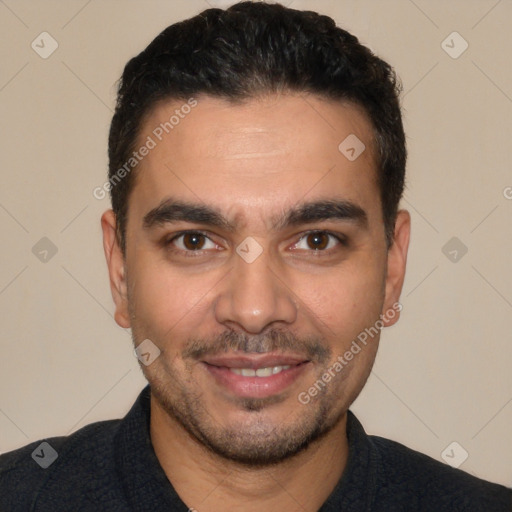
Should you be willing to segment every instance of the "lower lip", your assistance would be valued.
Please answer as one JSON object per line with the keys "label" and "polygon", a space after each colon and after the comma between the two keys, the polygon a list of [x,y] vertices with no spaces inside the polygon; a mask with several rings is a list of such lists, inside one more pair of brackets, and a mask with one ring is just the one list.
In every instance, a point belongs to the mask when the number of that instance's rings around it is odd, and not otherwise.
{"label": "lower lip", "polygon": [[226,367],[220,367],[211,365],[206,363],[202,363],[219,384],[238,396],[242,397],[263,398],[277,394],[283,391],[297,380],[310,364],[304,363],[291,367],[276,374],[266,377],[245,377],[234,373]]}

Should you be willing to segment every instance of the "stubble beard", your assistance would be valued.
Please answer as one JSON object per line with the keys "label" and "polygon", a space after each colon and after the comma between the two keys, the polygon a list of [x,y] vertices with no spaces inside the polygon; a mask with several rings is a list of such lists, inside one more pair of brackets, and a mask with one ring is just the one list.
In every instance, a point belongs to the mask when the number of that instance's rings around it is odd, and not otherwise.
{"label": "stubble beard", "polygon": [[244,398],[237,400],[238,409],[256,416],[250,424],[230,426],[220,425],[208,412],[205,406],[198,397],[190,393],[179,393],[179,399],[173,393],[169,393],[169,387],[157,379],[149,380],[152,393],[165,413],[197,442],[213,454],[234,463],[252,467],[261,467],[275,465],[296,456],[311,445],[324,437],[338,425],[346,413],[345,409],[333,414],[339,407],[334,397],[326,394],[317,400],[306,405],[299,405],[302,409],[300,418],[288,425],[271,424],[265,417],[265,411],[279,400],[274,397],[264,398]]}
{"label": "stubble beard", "polygon": [[[203,339],[189,340],[181,355],[187,369],[189,380],[176,372],[170,362],[165,360],[165,351],[150,367],[141,367],[150,385],[152,394],[171,421],[195,442],[216,456],[245,467],[262,467],[276,465],[296,456],[329,434],[343,419],[350,404],[359,392],[353,396],[345,396],[344,383],[353,369],[348,367],[321,391],[307,404],[301,404],[296,396],[285,393],[263,398],[229,397],[232,407],[249,415],[243,424],[221,425],[210,413],[200,391],[194,391],[194,379],[190,375],[193,364],[206,354],[227,352],[232,349],[249,353],[294,350],[304,354],[317,363],[316,380],[327,370],[332,352],[321,338],[298,338],[289,333],[271,331],[265,335],[248,337],[241,333],[227,332],[210,340]],[[270,420],[271,409],[285,400],[297,400],[298,413],[293,419],[282,422]],[[138,338],[132,328],[134,341]]]}

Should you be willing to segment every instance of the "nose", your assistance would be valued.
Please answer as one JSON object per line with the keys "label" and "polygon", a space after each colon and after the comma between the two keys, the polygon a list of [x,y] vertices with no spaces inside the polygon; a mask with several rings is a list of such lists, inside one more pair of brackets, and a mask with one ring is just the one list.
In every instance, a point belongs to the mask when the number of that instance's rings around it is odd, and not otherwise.
{"label": "nose", "polygon": [[234,266],[225,279],[215,304],[215,313],[217,321],[232,328],[242,329],[248,333],[255,334],[261,333],[271,325],[280,323],[291,324],[297,319],[297,308],[296,303],[293,299],[293,292],[284,281],[283,272],[272,268],[268,253],[264,251],[260,256],[250,263],[238,256],[234,256]]}

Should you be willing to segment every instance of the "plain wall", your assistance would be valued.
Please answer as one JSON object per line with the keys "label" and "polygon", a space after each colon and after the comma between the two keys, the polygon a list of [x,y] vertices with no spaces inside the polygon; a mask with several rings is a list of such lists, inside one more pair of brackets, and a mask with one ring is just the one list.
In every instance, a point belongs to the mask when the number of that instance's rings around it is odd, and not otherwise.
{"label": "plain wall", "polygon": [[[327,13],[395,67],[404,84],[403,107],[409,154],[407,187],[402,205],[411,212],[413,231],[399,324],[384,331],[377,360],[365,389],[352,408],[369,433],[391,438],[440,460],[442,451],[455,440],[470,454],[460,468],[483,478],[512,486],[512,350],[510,321],[512,310],[512,182],[510,140],[512,131],[511,2],[490,0],[352,0],[328,1],[286,0],[285,5]],[[115,97],[115,84],[127,60],[139,52],[166,26],[211,6],[224,6],[231,2],[195,0],[155,1],[6,1],[0,3],[1,68],[0,73],[1,162],[0,215],[2,242],[0,273],[0,452],[5,452],[44,437],[68,434],[93,421],[124,416],[145,382],[132,349],[130,333],[116,325],[101,241],[100,214],[109,207],[108,197],[98,201],[92,191],[106,181],[107,135]],[[470,44],[464,54],[452,59],[441,43],[455,30]],[[44,60],[30,46],[46,30],[60,46]],[[460,39],[446,39],[452,53],[462,48]],[[47,237],[58,250],[52,255],[42,238]],[[42,250],[49,250],[46,263],[35,256]]]}

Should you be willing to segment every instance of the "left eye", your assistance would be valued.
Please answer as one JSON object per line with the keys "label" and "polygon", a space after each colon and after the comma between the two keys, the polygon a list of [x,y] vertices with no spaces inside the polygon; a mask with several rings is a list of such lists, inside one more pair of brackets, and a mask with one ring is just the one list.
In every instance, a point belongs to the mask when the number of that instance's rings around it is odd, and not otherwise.
{"label": "left eye", "polygon": [[210,249],[215,248],[216,244],[212,241],[205,235],[201,233],[197,232],[190,232],[186,233],[183,233],[173,238],[171,241],[177,248],[186,251],[196,251]]}
{"label": "left eye", "polygon": [[342,243],[342,240],[338,237],[330,233],[326,232],[318,231],[320,232],[311,232],[302,237],[294,246],[294,248],[303,249],[310,249],[324,251],[322,250],[330,249],[336,245]]}

